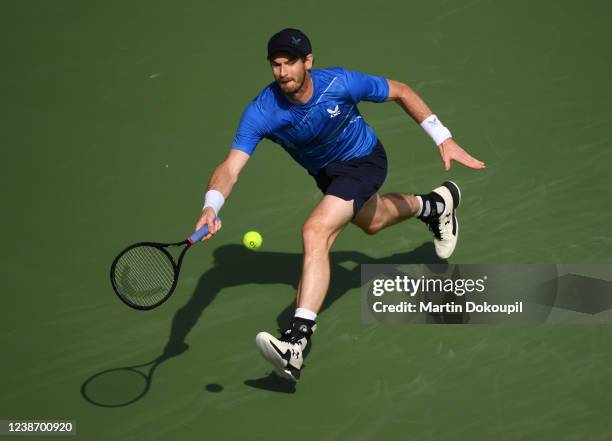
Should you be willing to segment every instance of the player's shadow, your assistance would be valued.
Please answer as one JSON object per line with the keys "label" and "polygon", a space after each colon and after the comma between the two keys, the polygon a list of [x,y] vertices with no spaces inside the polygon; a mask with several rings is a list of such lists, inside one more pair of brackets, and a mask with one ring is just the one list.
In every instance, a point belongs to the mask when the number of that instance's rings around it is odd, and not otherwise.
{"label": "player's shadow", "polygon": [[[160,364],[187,351],[186,338],[206,309],[224,289],[247,284],[257,284],[266,285],[283,283],[292,288],[287,290],[290,301],[277,317],[278,330],[284,329],[294,311],[295,292],[301,274],[302,254],[270,252],[265,251],[253,252],[238,245],[225,245],[214,250],[214,265],[201,276],[195,289],[188,301],[175,314],[172,322],[169,339],[161,355],[148,364],[109,369],[94,374],[85,380],[81,388],[81,395],[92,404],[103,407],[122,407],[136,402],[148,393],[152,384],[153,374]],[[322,313],[349,290],[360,287],[361,277],[360,264],[435,264],[446,263],[436,256],[432,243],[425,243],[414,250],[376,259],[359,252],[347,251],[330,252],[331,274],[331,284],[321,310]],[[250,387],[284,393],[295,393],[295,385],[272,374],[257,379],[247,380],[243,383]],[[146,373],[140,371],[147,365],[154,366]]]}
{"label": "player's shadow", "polygon": [[[214,250],[214,266],[202,275],[189,301],[176,312],[172,323],[170,336],[164,352],[165,357],[175,356],[187,350],[186,337],[198,321],[204,311],[223,289],[248,284],[274,284],[283,283],[293,288],[287,291],[291,301],[277,317],[277,323],[279,331],[287,326],[295,308],[295,291],[301,275],[302,254],[260,251],[255,253],[238,245],[225,245]],[[360,264],[385,264],[446,263],[436,256],[433,243],[428,242],[411,251],[376,259],[359,252],[349,251],[330,252],[331,284],[321,310],[322,313],[349,290],[360,287],[361,275]],[[251,387],[293,394],[295,387],[273,374],[253,380],[246,380],[245,384]]]}

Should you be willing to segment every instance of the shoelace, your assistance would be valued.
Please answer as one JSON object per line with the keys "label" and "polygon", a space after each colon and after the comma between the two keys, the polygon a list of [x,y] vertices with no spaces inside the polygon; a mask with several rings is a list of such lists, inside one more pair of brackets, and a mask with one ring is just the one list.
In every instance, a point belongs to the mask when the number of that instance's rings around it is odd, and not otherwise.
{"label": "shoelace", "polygon": [[288,329],[281,335],[280,340],[291,344],[295,344],[298,343],[302,336],[294,335],[294,334],[291,329]]}
{"label": "shoelace", "polygon": [[294,334],[290,329],[284,332],[281,336],[280,340],[284,342],[288,343],[292,346],[288,349],[291,351],[293,357],[300,357],[301,351],[302,349],[300,340],[303,336],[299,339],[297,335],[291,335]]}
{"label": "shoelace", "polygon": [[[427,222],[428,228],[434,235],[436,239],[441,240],[443,239],[442,235],[442,231],[440,227],[440,217],[439,217],[434,220]],[[445,216],[444,225],[449,225],[451,222],[451,217],[450,213],[446,215]]]}
{"label": "shoelace", "polygon": [[436,239],[441,240],[441,233],[440,229],[439,218],[434,221],[426,223],[428,224],[428,228],[434,235]]}

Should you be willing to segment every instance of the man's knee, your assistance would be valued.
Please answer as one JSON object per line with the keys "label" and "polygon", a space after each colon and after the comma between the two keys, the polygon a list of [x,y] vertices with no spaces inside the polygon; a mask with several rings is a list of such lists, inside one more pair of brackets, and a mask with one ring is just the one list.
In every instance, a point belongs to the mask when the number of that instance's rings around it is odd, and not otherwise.
{"label": "man's knee", "polygon": [[353,210],[353,202],[344,200],[336,196],[326,195],[319,204],[313,211],[303,226],[302,233],[306,252],[322,249],[330,249],[332,244],[336,237],[342,229],[350,220]]}
{"label": "man's knee", "polygon": [[304,225],[302,229],[302,233],[304,248],[306,255],[319,252],[329,252],[336,237],[340,230],[320,220],[308,220]]}
{"label": "man's knee", "polygon": [[328,226],[326,226],[324,222],[317,220],[309,220],[302,226],[302,236],[305,244],[308,244],[322,242],[326,242],[330,236],[331,232]]}

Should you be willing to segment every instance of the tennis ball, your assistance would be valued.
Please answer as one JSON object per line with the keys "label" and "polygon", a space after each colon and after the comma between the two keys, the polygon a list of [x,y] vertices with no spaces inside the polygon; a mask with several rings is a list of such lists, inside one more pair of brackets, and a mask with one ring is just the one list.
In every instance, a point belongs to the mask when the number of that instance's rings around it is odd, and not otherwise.
{"label": "tennis ball", "polygon": [[252,250],[256,250],[260,248],[262,244],[263,240],[262,236],[258,232],[254,231],[248,231],[243,237],[243,243],[245,247]]}

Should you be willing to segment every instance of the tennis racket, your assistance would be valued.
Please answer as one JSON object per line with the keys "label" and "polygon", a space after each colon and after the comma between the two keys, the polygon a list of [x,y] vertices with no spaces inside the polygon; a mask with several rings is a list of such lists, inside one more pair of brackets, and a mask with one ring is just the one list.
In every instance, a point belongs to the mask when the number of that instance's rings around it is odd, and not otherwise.
{"label": "tennis racket", "polygon": [[113,289],[121,301],[133,308],[140,310],[150,310],[164,303],[173,293],[177,284],[181,265],[185,254],[190,247],[201,240],[209,231],[207,225],[204,225],[184,241],[167,244],[151,242],[142,242],[131,245],[122,251],[112,262],[110,273],[111,282]]}

